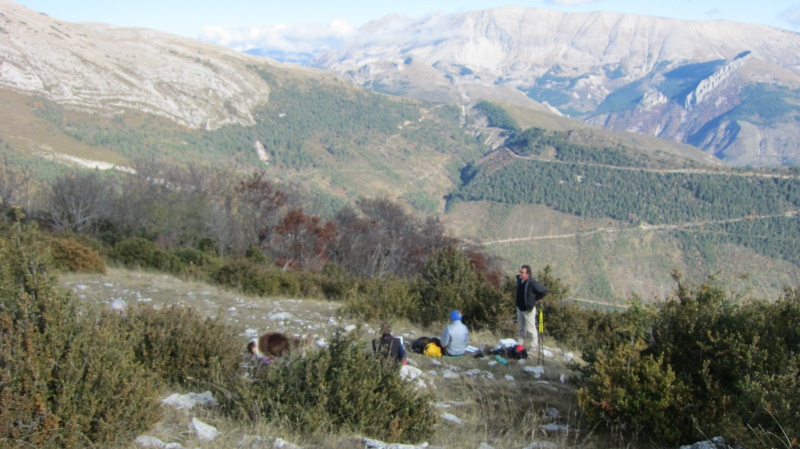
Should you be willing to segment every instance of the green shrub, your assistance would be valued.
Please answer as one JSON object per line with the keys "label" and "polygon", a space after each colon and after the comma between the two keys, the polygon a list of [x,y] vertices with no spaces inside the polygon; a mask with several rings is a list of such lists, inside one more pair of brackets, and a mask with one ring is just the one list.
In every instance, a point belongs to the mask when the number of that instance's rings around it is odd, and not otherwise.
{"label": "green shrub", "polygon": [[487,282],[486,278],[476,272],[469,258],[461,251],[451,248],[446,248],[435,251],[429,256],[420,276],[420,306],[409,318],[427,327],[433,322],[447,320],[450,310],[459,309],[465,317],[465,322],[471,327],[496,328],[505,315],[503,310],[511,310],[509,303],[513,305],[510,298],[504,300],[504,293]]}
{"label": "green shrub", "polygon": [[207,253],[194,248],[183,247],[172,250],[172,252],[181,262],[183,264],[187,266],[191,265],[199,267],[205,266],[213,263],[214,258]]}
{"label": "green shrub", "polygon": [[275,267],[266,267],[247,259],[238,258],[229,260],[212,275],[213,280],[220,285],[231,287],[248,294],[264,296],[274,295],[301,296],[306,292],[314,290],[314,284],[306,282],[304,273],[296,272],[290,270],[284,271]]}
{"label": "green shrub", "polygon": [[357,280],[351,276],[339,265],[328,263],[323,267],[321,285],[322,292],[327,299],[336,300],[341,300],[345,299],[347,292],[351,290],[356,284]]}
{"label": "green shrub", "polygon": [[268,264],[268,258],[260,248],[257,245],[251,244],[247,248],[245,254],[245,258],[250,260],[257,264]]}
{"label": "green shrub", "polygon": [[50,250],[57,267],[73,272],[94,273],[106,274],[106,266],[105,262],[97,251],[81,243],[73,237],[57,237],[53,236],[48,239],[50,244]]}
{"label": "green shrub", "polygon": [[139,237],[135,237],[118,242],[114,247],[110,253],[110,257],[128,267],[160,270],[172,273],[179,273],[185,267],[177,256],[161,249],[153,242],[144,238]]}
{"label": "green shrub", "polygon": [[167,382],[188,386],[201,386],[205,388],[226,384],[239,371],[244,353],[244,348],[234,330],[229,326],[215,319],[200,317],[198,313],[191,309],[175,306],[157,309],[145,306],[140,306],[129,309],[125,323],[130,331],[135,337],[133,348],[136,357],[148,370]]}
{"label": "green shrub", "polygon": [[250,378],[242,381],[224,405],[225,409],[237,416],[255,420],[265,417],[290,429],[307,434],[318,432],[355,432],[390,441],[419,441],[431,436],[435,419],[431,392],[417,390],[414,385],[399,378],[397,363],[374,357],[359,338],[358,331],[347,335],[337,332],[327,349],[313,349],[305,357],[293,356],[276,360],[267,367],[254,368],[249,372]]}
{"label": "green shrub", "polygon": [[646,307],[636,303],[612,322],[611,330],[603,335],[602,343],[587,348],[583,355],[587,364],[583,369],[586,385],[581,388],[580,403],[590,414],[610,424],[624,425],[672,443],[692,441],[709,434],[722,435],[754,447],[781,445],[791,448],[798,431],[800,396],[796,379],[800,362],[800,334],[796,324],[800,318],[800,296],[797,289],[787,289],[783,298],[776,302],[754,299],[743,301],[730,294],[713,278],[698,285],[684,282],[675,274],[678,286],[674,294],[662,303]]}
{"label": "green shrub", "polygon": [[584,374],[588,386],[578,389],[578,401],[589,417],[601,420],[612,426],[626,428],[635,433],[645,432],[661,441],[672,443],[677,442],[682,436],[681,426],[687,424],[686,419],[679,419],[686,414],[681,412],[682,408],[689,404],[690,397],[686,386],[680,382],[671,367],[663,362],[662,358],[641,354],[648,344],[638,340],[632,343],[618,346],[613,351],[605,352],[601,351],[592,365]]}
{"label": "green shrub", "polygon": [[404,317],[413,317],[418,314],[419,304],[419,288],[417,284],[410,280],[399,278],[386,278],[380,279],[363,280],[352,286],[344,296],[343,312],[367,320],[389,321]]}
{"label": "green shrub", "polygon": [[0,441],[11,441],[20,446],[47,447],[81,447],[127,440],[152,425],[160,416],[155,390],[160,385],[159,380],[135,360],[130,342],[130,334],[120,327],[120,316],[101,313],[95,310],[79,310],[76,302],[66,293],[57,290],[52,272],[52,260],[36,229],[23,230],[18,226],[16,235],[0,242],[0,373]]}

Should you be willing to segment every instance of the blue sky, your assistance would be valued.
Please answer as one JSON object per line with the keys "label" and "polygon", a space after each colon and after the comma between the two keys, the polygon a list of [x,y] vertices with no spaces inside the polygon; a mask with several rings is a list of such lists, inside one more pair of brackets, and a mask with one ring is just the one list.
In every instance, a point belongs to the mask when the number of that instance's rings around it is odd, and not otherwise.
{"label": "blue sky", "polygon": [[71,22],[100,22],[118,26],[143,27],[213,42],[234,48],[245,49],[250,46],[271,47],[291,51],[302,51],[327,43],[341,41],[356,34],[357,28],[365,23],[395,13],[418,19],[436,13],[448,14],[510,5],[545,8],[568,12],[608,11],[676,18],[684,20],[709,20],[724,19],[747,23],[758,23],[800,32],[800,0],[526,0],[516,2],[484,0],[351,0],[340,2],[325,0],[139,0],[135,1],[93,0],[14,0],[19,4],[52,17]]}

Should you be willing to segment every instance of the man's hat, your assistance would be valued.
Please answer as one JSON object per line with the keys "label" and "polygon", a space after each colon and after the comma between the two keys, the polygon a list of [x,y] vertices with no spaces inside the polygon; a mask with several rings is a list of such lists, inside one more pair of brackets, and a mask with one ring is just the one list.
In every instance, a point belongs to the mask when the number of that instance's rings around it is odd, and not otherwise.
{"label": "man's hat", "polygon": [[454,321],[463,319],[462,318],[462,315],[460,311],[458,310],[453,310],[450,314],[450,320]]}

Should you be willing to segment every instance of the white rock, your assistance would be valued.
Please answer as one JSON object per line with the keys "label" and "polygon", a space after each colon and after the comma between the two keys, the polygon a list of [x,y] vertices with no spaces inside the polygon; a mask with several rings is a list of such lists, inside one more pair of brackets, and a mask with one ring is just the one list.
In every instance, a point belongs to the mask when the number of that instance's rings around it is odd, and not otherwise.
{"label": "white rock", "polygon": [[459,377],[460,376],[456,373],[450,370],[445,370],[443,373],[443,378],[448,379],[458,379]]}
{"label": "white rock", "polygon": [[388,444],[379,440],[363,438],[364,448],[367,449],[424,449],[428,448],[428,443],[426,442],[419,445],[411,445],[407,444],[395,443]]}
{"label": "white rock", "polygon": [[192,421],[189,426],[190,430],[194,431],[198,439],[205,441],[212,441],[218,437],[219,437],[220,433],[218,429],[197,419],[198,418],[192,418]]}
{"label": "white rock", "polygon": [[534,374],[536,378],[539,378],[544,375],[544,367],[542,366],[527,366],[522,369],[526,372]]}
{"label": "white rock", "polygon": [[441,418],[447,421],[449,421],[459,425],[463,425],[463,420],[452,414],[448,413],[444,412],[446,413],[442,413]]}
{"label": "white rock", "polygon": [[548,424],[541,426],[542,429],[549,432],[564,432],[572,430],[567,425],[555,424],[550,423],[552,424]]}
{"label": "white rock", "polygon": [[556,444],[551,442],[532,442],[527,445],[522,449],[557,449],[560,447]]}
{"label": "white rock", "polygon": [[281,438],[277,438],[273,444],[272,448],[279,449],[300,449],[300,446],[298,446],[292,443],[286,441]]}
{"label": "white rock", "polygon": [[135,439],[134,443],[139,446],[145,448],[165,448],[166,444],[159,439],[151,436],[140,436]]}
{"label": "white rock", "polygon": [[419,369],[415,367],[407,365],[403,365],[400,369],[400,378],[406,381],[413,381],[419,378],[423,375],[423,372]]}
{"label": "white rock", "polygon": [[209,390],[202,393],[190,393],[183,395],[176,393],[169,396],[161,401],[163,404],[173,406],[180,410],[182,409],[187,410],[191,410],[195,405],[208,406],[217,406],[218,403]]}

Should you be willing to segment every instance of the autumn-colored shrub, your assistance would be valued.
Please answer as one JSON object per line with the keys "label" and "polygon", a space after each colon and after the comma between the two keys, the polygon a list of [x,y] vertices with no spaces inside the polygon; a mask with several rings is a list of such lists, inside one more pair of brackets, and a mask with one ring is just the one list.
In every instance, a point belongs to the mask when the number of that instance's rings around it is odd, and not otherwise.
{"label": "autumn-colored shrub", "polygon": [[50,250],[57,267],[73,272],[92,273],[106,273],[106,266],[105,262],[99,253],[90,247],[83,244],[73,237],[59,237],[53,236],[48,239],[50,246]]}

